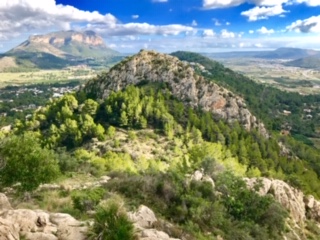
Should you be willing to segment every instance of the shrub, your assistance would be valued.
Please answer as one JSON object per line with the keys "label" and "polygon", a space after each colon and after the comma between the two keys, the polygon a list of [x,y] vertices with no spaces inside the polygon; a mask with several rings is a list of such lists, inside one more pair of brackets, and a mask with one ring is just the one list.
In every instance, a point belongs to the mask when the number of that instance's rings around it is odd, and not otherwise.
{"label": "shrub", "polygon": [[103,197],[105,193],[105,190],[101,188],[93,188],[95,189],[85,190],[78,190],[73,192],[71,197],[72,199],[74,208],[82,212],[87,212],[85,211],[93,210],[99,203]]}
{"label": "shrub", "polygon": [[137,239],[135,232],[133,223],[129,219],[124,209],[120,205],[120,204],[114,201],[110,201],[96,208],[96,213],[94,219],[94,223],[90,230],[88,235],[89,239],[96,240],[96,239],[101,240],[133,240]]}

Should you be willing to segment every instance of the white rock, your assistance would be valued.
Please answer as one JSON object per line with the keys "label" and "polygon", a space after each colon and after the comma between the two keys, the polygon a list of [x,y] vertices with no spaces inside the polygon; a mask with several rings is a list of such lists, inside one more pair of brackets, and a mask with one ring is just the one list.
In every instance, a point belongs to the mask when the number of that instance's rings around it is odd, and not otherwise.
{"label": "white rock", "polygon": [[139,228],[152,228],[153,224],[153,223],[157,222],[157,219],[153,211],[149,208],[143,205],[141,205],[137,211],[133,213],[129,213],[128,215],[129,217],[135,224]]}

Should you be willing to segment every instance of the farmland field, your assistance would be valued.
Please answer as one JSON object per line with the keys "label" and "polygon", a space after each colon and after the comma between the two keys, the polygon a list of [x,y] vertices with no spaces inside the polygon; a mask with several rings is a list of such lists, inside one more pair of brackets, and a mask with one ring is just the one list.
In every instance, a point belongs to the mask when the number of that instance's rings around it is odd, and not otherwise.
{"label": "farmland field", "polygon": [[272,85],[280,89],[289,91],[298,92],[302,94],[320,94],[320,71],[315,70],[311,69],[306,69],[295,67],[290,67],[282,65],[283,60],[275,60],[253,59],[216,59],[225,65],[233,70],[243,74],[258,82],[260,82],[268,85]]}
{"label": "farmland field", "polygon": [[0,88],[10,85],[20,85],[31,84],[46,83],[64,82],[68,82],[72,80],[86,80],[91,78],[97,75],[101,71],[94,70],[90,68],[82,68],[75,67],[61,70],[43,70],[23,72],[0,72]]}

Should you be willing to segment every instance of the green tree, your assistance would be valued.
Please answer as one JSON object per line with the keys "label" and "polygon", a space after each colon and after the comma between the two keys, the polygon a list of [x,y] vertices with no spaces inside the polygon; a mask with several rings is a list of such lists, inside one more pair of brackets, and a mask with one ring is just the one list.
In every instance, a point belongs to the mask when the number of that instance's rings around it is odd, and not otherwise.
{"label": "green tree", "polygon": [[20,187],[22,191],[31,191],[36,189],[40,184],[52,181],[52,180],[56,179],[59,174],[58,162],[55,155],[52,151],[45,148],[42,148],[35,133],[27,132],[20,136],[11,136],[3,140],[0,145],[0,156],[4,162],[4,166],[0,171],[0,181],[3,186],[11,186],[12,184],[21,183]]}

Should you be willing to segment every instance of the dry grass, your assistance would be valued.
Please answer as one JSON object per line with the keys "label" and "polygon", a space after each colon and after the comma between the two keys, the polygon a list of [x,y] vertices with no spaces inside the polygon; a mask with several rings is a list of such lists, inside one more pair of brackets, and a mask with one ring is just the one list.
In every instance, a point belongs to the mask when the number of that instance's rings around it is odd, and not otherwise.
{"label": "dry grass", "polygon": [[0,58],[0,71],[5,70],[3,69],[17,67],[17,65],[14,58],[13,57],[9,57],[5,56],[7,57]]}
{"label": "dry grass", "polygon": [[[89,79],[97,75],[96,71],[91,69],[87,69],[86,72],[77,71],[77,69],[72,69],[70,70],[65,69],[61,70],[43,70],[31,72],[0,72],[0,88],[9,85],[21,85],[26,84],[47,83],[62,82],[76,79],[80,80],[84,80]],[[1,61],[0,64],[1,66]]]}

